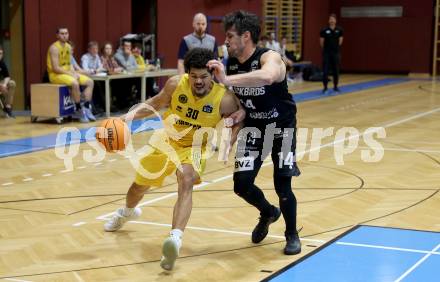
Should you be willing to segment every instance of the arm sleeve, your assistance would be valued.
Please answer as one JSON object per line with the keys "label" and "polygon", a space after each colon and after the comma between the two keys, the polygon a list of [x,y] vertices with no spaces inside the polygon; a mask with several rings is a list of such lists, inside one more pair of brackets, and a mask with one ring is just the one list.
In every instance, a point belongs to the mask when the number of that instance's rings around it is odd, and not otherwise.
{"label": "arm sleeve", "polygon": [[127,69],[127,65],[123,62],[125,61],[121,59],[122,55],[118,53],[117,52],[114,56],[115,60],[117,61],[119,65],[125,69]]}
{"label": "arm sleeve", "polygon": [[178,59],[182,59],[183,60],[188,50],[188,47],[184,39],[182,37],[182,40],[181,40],[178,52]]}
{"label": "arm sleeve", "polygon": [[341,38],[344,34],[344,30],[340,27],[339,28],[340,32],[340,36]]}
{"label": "arm sleeve", "polygon": [[325,29],[321,29],[320,33],[320,37],[323,38],[325,37]]}

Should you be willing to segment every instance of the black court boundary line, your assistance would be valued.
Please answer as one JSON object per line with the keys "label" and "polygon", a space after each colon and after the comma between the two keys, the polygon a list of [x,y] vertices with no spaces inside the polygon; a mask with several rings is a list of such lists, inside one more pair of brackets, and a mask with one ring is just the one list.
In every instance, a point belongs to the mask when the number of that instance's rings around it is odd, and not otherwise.
{"label": "black court boundary line", "polygon": [[314,255],[343,237],[356,230],[362,226],[363,225],[355,225],[348,230],[342,233],[336,237],[315,249],[309,253],[297,260],[289,264],[271,275],[260,281],[263,282],[268,282],[272,279],[288,270],[289,269],[295,266],[308,258]]}
{"label": "black court boundary line", "polygon": [[403,230],[408,231],[423,232],[436,234],[440,234],[440,232],[436,231],[419,229],[404,228],[388,226],[368,225],[364,224],[360,224],[353,227],[339,235],[333,239],[322,245],[317,248],[311,252],[292,263],[284,267],[261,281],[262,282],[267,282],[283,273],[289,269],[295,266],[301,262],[327,247],[335,242],[356,230],[362,227],[369,227],[385,229]]}
{"label": "black court boundary line", "polygon": [[360,226],[372,227],[381,228],[389,229],[404,230],[409,231],[424,232],[438,234],[440,234],[440,231],[427,230],[419,229],[405,228],[389,226],[383,226],[371,225],[367,225],[361,224]]}

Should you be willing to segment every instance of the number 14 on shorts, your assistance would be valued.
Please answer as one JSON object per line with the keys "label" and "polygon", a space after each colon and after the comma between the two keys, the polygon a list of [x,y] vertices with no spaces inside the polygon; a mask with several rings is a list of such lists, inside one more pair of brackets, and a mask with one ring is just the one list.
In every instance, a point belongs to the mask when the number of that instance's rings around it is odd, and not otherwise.
{"label": "number 14 on shorts", "polygon": [[283,168],[283,166],[289,166],[290,170],[293,166],[295,161],[294,154],[293,152],[288,152],[286,156],[284,156],[283,152],[278,152],[279,162],[279,168]]}

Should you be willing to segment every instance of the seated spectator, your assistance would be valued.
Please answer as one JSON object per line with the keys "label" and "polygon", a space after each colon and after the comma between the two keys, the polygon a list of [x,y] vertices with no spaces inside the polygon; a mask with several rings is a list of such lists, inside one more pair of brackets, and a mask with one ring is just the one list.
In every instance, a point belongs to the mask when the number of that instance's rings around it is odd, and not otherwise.
{"label": "seated spectator", "polygon": [[[138,43],[135,43],[132,50],[133,55],[135,58],[138,65],[138,70],[141,71],[153,71],[157,68],[154,65],[150,64],[146,64],[145,60],[141,54],[142,49],[142,45]],[[155,82],[154,78],[147,78],[146,81],[146,90],[148,97],[151,97],[157,94],[155,88]],[[139,89],[141,88],[141,85],[138,80],[135,84],[137,91],[136,96],[136,100],[140,101],[140,93]]]}
{"label": "seated spectator", "polygon": [[[121,82],[120,89],[124,91],[119,91],[117,98],[118,101],[117,106],[120,109],[128,108],[137,103],[137,97],[140,92],[140,87],[141,83],[139,78],[131,78],[129,79],[125,79]],[[114,57],[118,63],[125,71],[130,72],[135,72],[138,68],[135,58],[132,53],[132,42],[124,40],[121,46],[116,53]]]}
{"label": "seated spectator", "polygon": [[151,64],[146,63],[146,61],[142,55],[141,56],[142,49],[142,45],[138,43],[135,43],[132,50],[132,53],[135,58],[136,62],[138,66],[138,70],[149,71],[155,70],[155,66]]}
{"label": "seated spectator", "polygon": [[101,60],[98,53],[99,47],[97,42],[96,41],[92,41],[88,43],[88,53],[84,54],[81,58],[81,63],[82,69],[88,73],[89,74],[95,74],[104,71]]}
{"label": "seated spectator", "polygon": [[138,67],[136,60],[132,53],[132,45],[130,41],[123,41],[121,46],[116,53],[114,57],[120,66],[125,70],[130,72],[131,71],[135,71]]}
{"label": "seated spectator", "polygon": [[6,116],[6,117],[15,118],[14,114],[12,112],[12,108],[13,100],[16,84],[10,77],[8,69],[6,65],[3,60],[4,51],[2,46],[0,46],[0,98],[4,97],[4,105],[3,111],[5,112]]}
{"label": "seated spectator", "polygon": [[[101,59],[103,67],[109,75],[118,74],[122,73],[124,69],[117,62],[114,57],[112,44],[110,42],[106,42],[103,46],[101,50],[102,55]],[[111,111],[115,112],[119,110],[117,105],[120,105],[126,102],[120,102],[125,98],[122,94],[125,84],[125,80],[116,79],[110,81],[110,85],[112,93],[113,93],[111,97],[113,101],[111,103]]]}
{"label": "seated spectator", "polygon": [[133,44],[132,53],[135,59],[138,66],[138,70],[145,70],[146,68],[145,60],[141,54],[142,48],[140,44],[138,43]]}
{"label": "seated spectator", "polygon": [[108,43],[105,43],[102,49],[102,54],[101,59],[103,68],[110,74],[115,74],[120,73],[124,70],[123,69],[118,63],[115,59],[113,53],[113,47],[111,43],[107,42]]}
{"label": "seated spectator", "polygon": [[[71,63],[71,47],[68,43],[69,33],[67,28],[58,28],[56,34],[58,40],[50,46],[47,55],[47,69],[50,82],[56,84],[63,84],[71,87],[71,94],[76,107],[76,111],[73,117],[80,120],[80,122],[89,122],[90,120],[95,121],[96,119],[92,113],[90,102],[92,98],[94,83],[90,78],[75,71]],[[80,86],[85,86],[84,92],[85,100],[81,105],[81,95]]]}

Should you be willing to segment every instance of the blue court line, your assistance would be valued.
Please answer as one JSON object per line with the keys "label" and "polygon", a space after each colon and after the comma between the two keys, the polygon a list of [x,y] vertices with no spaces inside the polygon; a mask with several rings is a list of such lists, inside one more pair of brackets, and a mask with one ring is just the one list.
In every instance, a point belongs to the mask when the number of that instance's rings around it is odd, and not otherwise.
{"label": "blue court line", "polygon": [[[4,141],[0,142],[0,158],[27,153],[48,149],[56,147],[57,134],[42,135],[44,136],[31,137],[13,140]],[[294,100],[299,103],[305,101],[314,100],[348,94],[368,89],[390,85],[410,81],[406,78],[387,78],[383,79],[358,83],[342,86],[340,88],[341,92],[334,92],[330,89],[329,94],[323,95],[321,90],[310,91],[292,95]],[[158,128],[156,122],[159,118],[151,118],[153,119],[148,119],[133,121],[132,130],[137,132],[154,129]],[[84,129],[80,129],[81,137],[76,139],[81,143],[90,140],[94,140],[94,136],[86,140],[86,132],[92,128],[86,128]],[[143,121],[150,121],[154,123],[151,127],[148,122],[147,123],[142,130],[138,128]]]}
{"label": "blue court line", "polygon": [[331,97],[358,92],[364,90],[373,88],[386,86],[395,84],[409,81],[409,78],[386,78],[384,79],[376,80],[372,81],[357,83],[343,86],[339,87],[340,92],[336,92],[330,89],[328,90],[328,94],[323,94],[321,90],[317,90],[305,92],[293,95],[294,100],[297,102],[301,102]]}
{"label": "blue court line", "polygon": [[[95,140],[95,136],[96,128],[94,127],[88,128],[78,129],[77,133],[72,136],[71,131],[67,132],[64,134],[51,134],[40,136],[7,141],[0,142],[0,158],[48,149],[60,146],[65,146],[71,144]],[[162,123],[158,117],[152,118],[138,120],[134,120],[131,125],[131,132],[135,133],[157,129],[162,127]],[[57,142],[57,136],[61,142]]]}
{"label": "blue court line", "polygon": [[[279,282],[296,281],[308,281],[313,282],[324,281],[328,282],[345,281],[364,281],[373,282],[394,281],[400,277],[436,247],[440,242],[440,232],[434,232],[370,226],[357,226],[344,233],[316,250],[265,279],[263,281]],[[440,260],[439,252],[429,257],[405,277],[402,281],[438,281],[437,271]],[[376,247],[364,247],[371,244]],[[414,251],[405,250],[406,247]]]}

